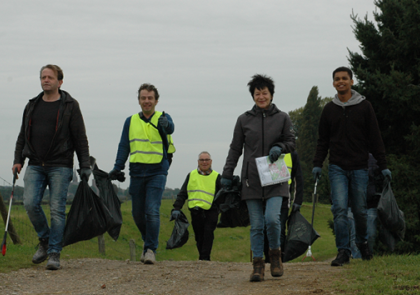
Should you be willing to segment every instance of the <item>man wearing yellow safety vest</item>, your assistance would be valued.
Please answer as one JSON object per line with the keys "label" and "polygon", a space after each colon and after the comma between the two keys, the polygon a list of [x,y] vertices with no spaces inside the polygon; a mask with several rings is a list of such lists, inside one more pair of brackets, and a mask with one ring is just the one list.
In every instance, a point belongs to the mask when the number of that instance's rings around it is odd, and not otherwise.
{"label": "man wearing yellow safety vest", "polygon": [[[291,199],[294,195],[294,199],[291,212],[299,211],[303,201],[303,177],[301,169],[300,161],[298,155],[296,151],[292,152],[285,155],[284,159],[289,171],[291,177],[288,183],[289,187],[289,198],[284,198],[282,205],[280,218],[281,224],[281,234],[280,238],[281,250],[285,249],[286,233],[286,224],[289,214],[289,210],[291,203]],[[265,237],[264,250],[265,262],[270,264],[269,254],[268,239],[265,232]],[[283,253],[281,253],[282,259],[283,261]]]}
{"label": "man wearing yellow safety vest", "polygon": [[129,156],[129,166],[131,178],[129,192],[132,198],[132,212],[133,218],[141,234],[144,244],[142,255],[140,260],[146,264],[153,264],[156,260],[155,256],[158,245],[158,239],[160,227],[160,210],[162,195],[164,191],[169,167],[168,154],[175,151],[170,134],[174,133],[174,124],[170,115],[155,110],[159,97],[158,91],[155,86],[146,83],[141,85],[138,91],[138,100],[142,111],[127,118],[124,125],[113,170],[109,174],[110,179],[115,180],[125,167],[125,162]]}
{"label": "man wearing yellow safety vest", "polygon": [[199,154],[198,163],[198,168],[192,171],[188,174],[173,206],[172,214],[172,218],[175,219],[180,215],[180,211],[186,200],[191,214],[192,224],[195,236],[197,248],[199,253],[199,260],[210,261],[210,256],[214,238],[214,232],[217,224],[219,211],[217,206],[213,201],[216,194],[221,187],[220,182],[221,177],[218,172],[212,170],[211,166],[212,162],[210,154],[204,151]]}

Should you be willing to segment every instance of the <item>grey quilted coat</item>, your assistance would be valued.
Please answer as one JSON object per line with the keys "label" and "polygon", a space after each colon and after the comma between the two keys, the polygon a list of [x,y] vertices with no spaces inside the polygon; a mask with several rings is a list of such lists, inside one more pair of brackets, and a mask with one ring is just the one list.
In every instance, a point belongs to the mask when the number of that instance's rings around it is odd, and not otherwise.
{"label": "grey quilted coat", "polygon": [[243,160],[241,176],[242,185],[241,200],[256,199],[264,200],[276,196],[288,197],[289,195],[287,182],[279,184],[262,187],[260,181],[256,165],[255,158],[267,156],[270,150],[273,146],[278,146],[282,148],[282,153],[289,153],[295,150],[295,137],[292,128],[292,124],[288,114],[279,110],[274,104],[271,104],[268,110],[259,109],[255,104],[252,109],[244,113],[238,117],[234,130],[233,136],[229,151],[223,171],[222,177],[232,179],[235,168],[240,157],[243,152]]}

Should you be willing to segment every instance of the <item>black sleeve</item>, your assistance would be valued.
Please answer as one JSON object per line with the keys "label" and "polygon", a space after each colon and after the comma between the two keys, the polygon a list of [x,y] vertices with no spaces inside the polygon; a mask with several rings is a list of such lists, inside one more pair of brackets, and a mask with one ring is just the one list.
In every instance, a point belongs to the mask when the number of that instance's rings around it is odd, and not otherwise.
{"label": "black sleeve", "polygon": [[21,164],[23,169],[25,159],[23,156],[23,151],[25,144],[25,118],[29,103],[25,107],[22,118],[22,122],[19,134],[16,143],[14,157],[13,165],[16,164]]}
{"label": "black sleeve", "polygon": [[222,187],[221,186],[221,175],[219,174],[216,180],[216,186],[215,195],[217,194]]}
{"label": "black sleeve", "polygon": [[303,199],[303,182],[304,184],[303,177],[300,162],[298,155],[295,151],[291,153],[292,159],[292,173],[291,171],[292,182],[294,182],[294,185],[290,187],[295,187],[295,198],[294,203],[299,204],[297,205],[302,205]]}
{"label": "black sleeve", "polygon": [[180,192],[179,192],[175,201],[173,205],[174,209],[179,210],[181,210],[185,202],[188,198],[187,188],[190,174],[188,174],[181,188]]}

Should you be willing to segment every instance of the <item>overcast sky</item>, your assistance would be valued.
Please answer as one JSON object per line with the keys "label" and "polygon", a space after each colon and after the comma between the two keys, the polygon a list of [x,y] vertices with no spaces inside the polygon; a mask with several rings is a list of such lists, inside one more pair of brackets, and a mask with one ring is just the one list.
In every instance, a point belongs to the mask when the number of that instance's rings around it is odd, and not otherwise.
{"label": "overcast sky", "polygon": [[[331,73],[337,66],[348,66],[348,50],[359,51],[359,44],[352,31],[352,11],[362,19],[366,14],[373,21],[374,0],[301,0],[293,1],[271,0],[214,0],[210,1],[190,0],[167,1],[101,0],[44,1],[3,1],[0,5],[0,113],[0,177],[12,183],[11,170],[16,139],[20,128],[23,110],[28,100],[41,92],[38,70],[47,63],[58,64],[64,71],[63,88],[79,101],[84,116],[91,153],[97,160],[99,168],[109,172],[113,167],[124,120],[140,110],[137,99],[137,90],[142,83],[149,82],[158,87],[160,98],[156,109],[171,114],[175,124],[174,142],[177,150],[168,176],[167,187],[180,188],[188,172],[197,167],[197,154],[205,149],[211,153],[215,170],[221,173],[228,151],[235,123],[238,116],[253,106],[253,101],[246,86],[252,75],[258,73],[270,75],[275,81],[274,103],[286,113],[305,105],[309,92],[313,86],[318,86],[320,97],[334,96]],[[241,158],[234,174],[240,174]],[[125,188],[130,184],[127,179],[120,187]],[[16,182],[23,187],[23,176]],[[1,178],[0,185],[7,185]]]}

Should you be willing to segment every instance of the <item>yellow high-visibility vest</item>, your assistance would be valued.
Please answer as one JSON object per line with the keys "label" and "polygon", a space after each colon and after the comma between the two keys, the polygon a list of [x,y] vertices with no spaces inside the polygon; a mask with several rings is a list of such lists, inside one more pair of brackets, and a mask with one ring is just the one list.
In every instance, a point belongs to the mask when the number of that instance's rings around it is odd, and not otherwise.
{"label": "yellow high-visibility vest", "polygon": [[[139,114],[134,114],[131,118],[129,131],[130,153],[130,163],[156,164],[161,162],[163,158],[163,144],[161,136],[157,128],[158,120],[162,113],[156,111],[151,120],[147,123],[142,120]],[[175,152],[175,146],[174,148],[172,137],[167,134],[169,146],[171,153]]]}
{"label": "yellow high-visibility vest", "polygon": [[216,181],[219,173],[213,170],[210,175],[202,175],[198,173],[197,169],[190,172],[189,181],[187,186],[188,200],[188,207],[190,208],[199,207],[205,210],[210,209],[212,205],[216,188]]}
{"label": "yellow high-visibility vest", "polygon": [[176,150],[174,145],[173,140],[171,135],[167,135],[169,147],[168,148],[168,153],[173,154],[171,153],[175,153]]}
{"label": "yellow high-visibility vest", "polygon": [[[284,159],[286,165],[289,171],[289,172],[291,176],[292,171],[292,167],[293,165],[292,160],[291,153],[287,153],[289,154],[285,154]],[[292,178],[291,177],[288,181],[288,183],[290,186],[292,182]]]}

